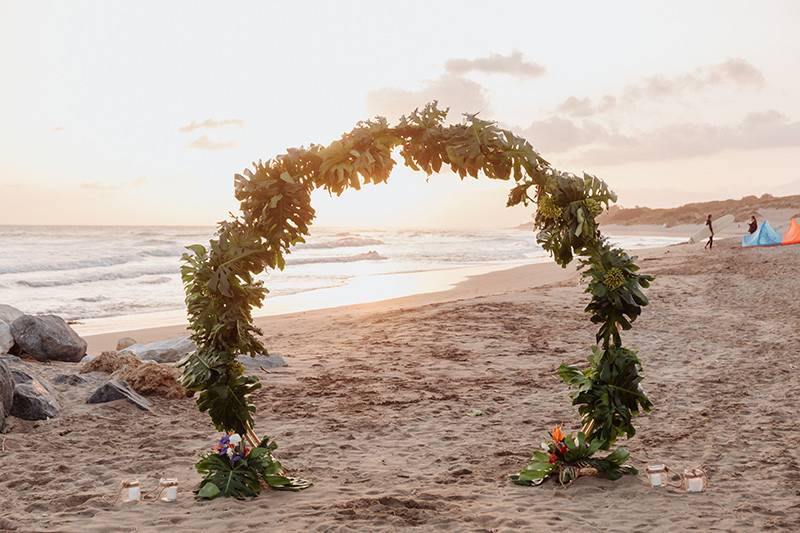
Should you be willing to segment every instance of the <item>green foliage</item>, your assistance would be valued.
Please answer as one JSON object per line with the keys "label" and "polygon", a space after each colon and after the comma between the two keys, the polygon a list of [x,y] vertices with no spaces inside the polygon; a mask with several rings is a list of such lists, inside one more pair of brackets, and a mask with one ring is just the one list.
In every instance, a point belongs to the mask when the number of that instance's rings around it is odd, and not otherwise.
{"label": "green foliage", "polygon": [[587,292],[593,297],[585,310],[591,314],[591,322],[601,325],[596,337],[606,347],[611,345],[621,346],[620,330],[629,330],[644,308],[649,302],[642,289],[648,288],[654,277],[637,273],[639,268],[635,263],[635,257],[631,257],[621,249],[611,247],[602,241],[586,259],[581,261],[584,278],[588,280]]}
{"label": "green foliage", "polygon": [[[196,469],[203,476],[197,496],[202,499],[213,499],[220,495],[240,499],[259,495],[263,484],[277,490],[287,490],[296,491],[305,489],[312,485],[310,481],[284,476],[281,464],[271,454],[278,446],[266,436],[256,448],[249,449],[242,443],[230,446],[231,456],[225,454],[228,448],[227,443],[202,457],[196,465]],[[226,440],[224,436],[222,442]]]}
{"label": "green foliage", "polygon": [[[596,340],[603,345],[603,355],[585,371],[563,367],[560,375],[577,390],[574,400],[589,426],[586,439],[608,448],[619,435],[633,435],[632,416],[651,405],[639,391],[639,364],[632,352],[621,349],[621,331],[629,329],[647,302],[642,289],[647,288],[653,277],[638,274],[634,258],[605,244],[595,218],[617,198],[602,180],[586,173],[581,177],[554,169],[526,140],[474,115],[466,115],[460,124],[445,124],[447,113],[434,102],[401,118],[394,127],[381,117],[360,123],[329,145],[292,148],[268,161],[258,161],[234,177],[235,196],[240,203],[241,215],[219,223],[217,233],[207,246],[189,246],[181,269],[190,327],[197,350],[181,360],[183,386],[197,394],[198,408],[209,413],[217,429],[246,434],[253,426],[254,407],[249,396],[261,386],[255,377],[246,377],[236,355],[266,353],[252,319],[252,309],[261,307],[268,290],[255,277],[265,269],[284,269],[286,256],[294,245],[304,242],[315,214],[310,202],[312,190],[322,189],[338,196],[347,189],[386,182],[396,163],[392,154],[397,148],[406,166],[430,175],[447,168],[461,177],[513,180],[507,206],[536,204],[537,242],[564,268],[578,255],[581,259],[592,300],[586,308],[593,322],[600,325]],[[287,478],[274,477],[273,484],[291,486]],[[240,480],[239,491],[248,489],[247,479]]]}
{"label": "green foliage", "polygon": [[588,358],[589,366],[582,370],[572,366],[561,365],[558,370],[560,378],[573,389],[573,404],[579,406],[578,410],[587,424],[592,423],[592,435],[596,442],[601,442],[601,449],[608,449],[620,436],[624,435],[629,438],[636,434],[632,421],[633,417],[652,408],[652,404],[641,389],[641,365],[634,351],[615,347],[601,349],[595,346],[592,355]]}
{"label": "green foliage", "polygon": [[208,453],[196,465],[197,471],[204,476],[197,496],[203,498],[212,498],[218,495],[240,499],[257,496],[261,491],[261,485],[257,465],[251,463],[247,460],[241,460],[234,467],[227,458],[220,457],[217,453]]}
{"label": "green foliage", "polygon": [[512,482],[519,485],[528,486],[535,486],[542,483],[552,476],[556,476],[561,484],[566,485],[578,478],[583,472],[590,471],[594,475],[608,479],[615,480],[626,474],[637,474],[636,469],[625,464],[629,457],[629,452],[623,448],[619,448],[602,458],[593,457],[603,446],[602,440],[598,439],[588,440],[583,432],[568,435],[562,440],[549,443],[542,443],[542,449],[534,451],[529,464],[518,473],[510,476]]}

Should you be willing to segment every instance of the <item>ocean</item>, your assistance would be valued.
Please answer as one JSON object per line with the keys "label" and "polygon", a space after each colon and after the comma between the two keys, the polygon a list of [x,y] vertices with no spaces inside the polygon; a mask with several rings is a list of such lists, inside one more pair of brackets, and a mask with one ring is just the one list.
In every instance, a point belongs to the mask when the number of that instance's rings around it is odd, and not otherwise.
{"label": "ocean", "polygon": [[[98,226],[0,226],[0,301],[32,314],[56,314],[73,323],[81,334],[183,323],[185,319],[182,287],[179,274],[180,256],[187,244],[206,243],[213,233],[214,227]],[[273,314],[365,302],[448,288],[471,275],[547,260],[548,256],[536,243],[533,231],[517,229],[468,231],[326,228],[313,226],[311,238],[288,255],[286,270],[266,272],[261,275],[270,291],[264,308],[254,314]],[[661,246],[685,240],[679,237],[611,236],[611,240],[629,249]]]}

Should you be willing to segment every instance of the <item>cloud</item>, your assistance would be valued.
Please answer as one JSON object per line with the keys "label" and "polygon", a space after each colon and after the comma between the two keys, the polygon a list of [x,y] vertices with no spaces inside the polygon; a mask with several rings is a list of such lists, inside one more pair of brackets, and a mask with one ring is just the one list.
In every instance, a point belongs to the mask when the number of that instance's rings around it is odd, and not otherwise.
{"label": "cloud", "polygon": [[204,135],[202,135],[191,142],[187,146],[192,149],[205,150],[224,150],[234,148],[239,144],[235,141],[215,141]]}
{"label": "cloud", "polygon": [[147,177],[140,177],[131,180],[115,183],[103,183],[96,181],[85,181],[80,183],[80,188],[83,189],[103,191],[108,191],[129,190],[138,188],[144,185],[147,181]]}
{"label": "cloud", "polygon": [[366,106],[369,114],[385,116],[393,120],[410,111],[434,100],[438,100],[441,106],[450,108],[450,118],[456,118],[462,113],[488,112],[489,104],[485,89],[479,84],[471,80],[450,74],[445,74],[438,78],[427,82],[418,90],[409,90],[394,88],[383,88],[368,92],[366,99]]}
{"label": "cloud", "polygon": [[608,136],[608,132],[600,126],[591,122],[587,122],[580,124],[569,119],[558,117],[552,117],[545,120],[535,121],[525,128],[514,128],[515,132],[525,138],[539,151],[545,155],[552,152],[560,153],[595,142]]}
{"label": "cloud", "polygon": [[670,77],[662,75],[650,76],[638,83],[629,85],[622,90],[620,96],[604,95],[596,104],[589,98],[569,97],[556,109],[560,112],[575,117],[583,117],[606,112],[614,108],[620,103],[631,105],[644,101],[653,100],[655,101],[678,97],[686,93],[695,92],[726,86],[742,89],[762,89],[766,84],[765,79],[760,70],[743,58],[731,58],[721,63],[697,68],[681,75]]}
{"label": "cloud", "polygon": [[209,118],[202,122],[193,121],[186,125],[182,126],[177,130],[180,132],[186,133],[195,131],[201,129],[214,129],[229,126],[244,127],[245,123],[243,120],[237,119],[230,119],[216,120]]}
{"label": "cloud", "polygon": [[578,122],[558,117],[534,122],[526,128],[516,129],[537,148],[545,152],[568,153],[574,161],[592,164],[621,164],[638,161],[673,159],[701,156],[728,150],[747,150],[796,146],[800,146],[800,122],[790,120],[775,109],[747,114],[740,122],[733,125],[719,125],[689,122],[674,124],[651,130],[625,134],[605,128],[591,121]]}
{"label": "cloud", "polygon": [[538,77],[542,75],[546,72],[546,68],[538,63],[527,61],[523,58],[521,52],[514,50],[510,55],[506,56],[499,54],[491,54],[487,57],[472,59],[465,59],[457,58],[449,59],[445,64],[445,68],[449,73],[459,75],[471,72],[498,73],[511,75],[519,77]]}

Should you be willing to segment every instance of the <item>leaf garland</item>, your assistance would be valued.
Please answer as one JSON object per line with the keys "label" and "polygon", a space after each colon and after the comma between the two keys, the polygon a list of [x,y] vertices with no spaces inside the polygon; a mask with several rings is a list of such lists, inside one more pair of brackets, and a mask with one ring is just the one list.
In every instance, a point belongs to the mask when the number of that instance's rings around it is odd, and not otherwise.
{"label": "leaf garland", "polygon": [[[249,397],[261,386],[255,377],[244,376],[244,369],[235,357],[241,354],[254,356],[266,352],[252,318],[252,309],[261,307],[268,292],[256,276],[266,269],[283,269],[293,245],[304,242],[316,213],[311,205],[311,191],[320,188],[338,196],[347,189],[386,182],[396,164],[393,154],[397,148],[405,166],[429,175],[448,169],[462,178],[484,176],[492,179],[513,180],[507,206],[537,204],[534,220],[538,242],[563,268],[579,255],[591,302],[585,308],[599,328],[596,338],[602,349],[595,348],[587,370],[561,366],[558,374],[576,390],[573,399],[585,421],[586,439],[607,450],[619,436],[633,436],[632,417],[652,406],[639,388],[640,365],[635,353],[622,348],[620,332],[629,329],[648,301],[643,292],[654,278],[639,274],[637,264],[624,251],[610,246],[601,235],[595,218],[617,198],[599,178],[588,174],[581,176],[556,170],[524,139],[474,115],[466,115],[460,124],[444,124],[448,113],[433,102],[402,117],[394,127],[383,117],[362,122],[328,145],[291,148],[271,159],[257,162],[234,176],[235,197],[240,203],[241,214],[219,223],[215,237],[205,246],[193,244],[183,256],[181,269],[190,328],[197,350],[181,360],[183,386],[197,393],[198,409],[208,412],[217,429],[245,434],[253,428],[255,407]],[[246,478],[238,486],[242,492],[249,486]]]}

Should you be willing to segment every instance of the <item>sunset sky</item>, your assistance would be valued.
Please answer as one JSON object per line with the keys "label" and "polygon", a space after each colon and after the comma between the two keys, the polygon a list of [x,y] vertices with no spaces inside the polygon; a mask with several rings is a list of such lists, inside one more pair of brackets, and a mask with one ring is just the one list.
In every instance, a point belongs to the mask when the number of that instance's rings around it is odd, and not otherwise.
{"label": "sunset sky", "polygon": [[[523,2],[235,2],[31,2],[0,0],[0,224],[209,224],[235,209],[231,177],[255,159],[266,159],[294,145],[329,142],[361,119],[380,114],[392,119],[434,98],[450,108],[455,122],[463,111],[477,111],[524,136],[559,169],[596,173],[619,192],[622,205],[672,206],[688,201],[737,197],[747,194],[800,194],[800,38],[800,3],[789,1],[737,2]],[[526,211],[504,209],[507,184],[472,180],[463,184],[449,172],[429,179],[398,167],[388,185],[347,193],[341,199],[315,192],[316,224],[346,226],[510,226],[525,221]]]}

